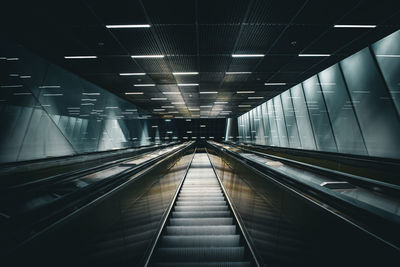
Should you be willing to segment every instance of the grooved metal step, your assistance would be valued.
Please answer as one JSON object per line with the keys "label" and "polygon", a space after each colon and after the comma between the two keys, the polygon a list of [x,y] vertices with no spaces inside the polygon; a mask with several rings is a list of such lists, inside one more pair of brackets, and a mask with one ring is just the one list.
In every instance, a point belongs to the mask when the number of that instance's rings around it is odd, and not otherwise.
{"label": "grooved metal step", "polygon": [[240,236],[238,235],[194,235],[178,236],[166,235],[168,236],[163,236],[160,243],[162,247],[209,247],[211,243],[213,247],[232,247],[239,246]]}
{"label": "grooved metal step", "polygon": [[244,247],[215,247],[211,248],[199,247],[194,248],[190,247],[184,248],[166,248],[162,247],[157,250],[155,255],[156,259],[168,260],[181,262],[186,261],[202,261],[200,262],[209,261],[244,261]]}
{"label": "grooved metal step", "polygon": [[176,200],[169,219],[159,240],[157,248],[153,254],[151,261],[151,266],[214,266],[219,267],[242,266],[250,266],[250,261],[241,242],[240,232],[235,223],[232,213],[206,154],[201,153],[195,155],[190,168]]}

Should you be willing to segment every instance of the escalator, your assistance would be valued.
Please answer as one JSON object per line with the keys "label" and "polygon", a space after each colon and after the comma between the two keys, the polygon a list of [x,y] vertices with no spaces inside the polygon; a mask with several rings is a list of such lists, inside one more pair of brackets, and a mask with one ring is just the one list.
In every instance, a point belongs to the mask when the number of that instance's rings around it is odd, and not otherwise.
{"label": "escalator", "polygon": [[224,193],[214,172],[209,159],[206,153],[196,153],[169,217],[167,224],[164,228],[150,262],[150,266],[251,266],[253,262],[249,249],[240,230]]}

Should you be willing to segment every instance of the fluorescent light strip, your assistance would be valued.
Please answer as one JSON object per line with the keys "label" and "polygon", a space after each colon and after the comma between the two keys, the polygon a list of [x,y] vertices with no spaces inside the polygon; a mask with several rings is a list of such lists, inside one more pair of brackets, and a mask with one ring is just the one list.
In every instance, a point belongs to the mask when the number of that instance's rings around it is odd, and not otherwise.
{"label": "fluorescent light strip", "polygon": [[63,96],[63,94],[43,94],[43,96],[47,97],[52,96]]}
{"label": "fluorescent light strip", "polygon": [[101,94],[99,93],[82,93],[82,95],[92,96],[99,95]]}
{"label": "fluorescent light strip", "polygon": [[250,74],[253,72],[226,72],[227,75],[242,74]]}
{"label": "fluorescent light strip", "polygon": [[21,75],[20,78],[23,79],[27,79],[32,77],[28,75],[27,75]]}
{"label": "fluorescent light strip", "polygon": [[252,97],[248,97],[248,99],[264,99],[264,97],[259,96],[256,96]]}
{"label": "fluorescent light strip", "polygon": [[156,85],[154,84],[134,84],[135,87],[153,87]]}
{"label": "fluorescent light strip", "polygon": [[237,91],[237,94],[251,94],[255,93],[255,91]]}
{"label": "fluorescent light strip", "polygon": [[396,54],[377,54],[376,57],[387,57],[396,58],[400,58],[400,55]]}
{"label": "fluorescent light strip", "polygon": [[201,91],[198,93],[203,94],[216,94],[219,92],[215,91]]}
{"label": "fluorescent light strip", "polygon": [[333,26],[335,27],[333,28],[375,28],[378,26],[374,25],[342,25],[338,24]]}
{"label": "fluorescent light strip", "polygon": [[238,107],[251,107],[251,105],[238,105]]}
{"label": "fluorescent light strip", "polygon": [[171,74],[176,75],[197,75],[200,73],[198,72],[174,72]]}
{"label": "fluorescent light strip", "polygon": [[39,86],[39,88],[44,89],[56,89],[62,87],[58,85],[46,85],[44,86]]}
{"label": "fluorescent light strip", "polygon": [[183,105],[186,103],[184,102],[171,102],[171,104],[176,105]]}
{"label": "fluorescent light strip", "polygon": [[33,93],[27,92],[24,92],[20,93],[14,93],[12,94],[18,96],[21,95],[30,95]]}
{"label": "fluorescent light strip", "polygon": [[89,55],[85,56],[64,56],[65,59],[95,59],[98,57],[96,56]]}
{"label": "fluorescent light strip", "polygon": [[119,73],[120,76],[142,76],[146,75],[146,73]]}
{"label": "fluorescent light strip", "polygon": [[153,109],[153,111],[165,111],[165,109],[161,108],[155,108],[157,109]]}
{"label": "fluorescent light strip", "polygon": [[161,108],[176,108],[173,106],[161,106]]}
{"label": "fluorescent light strip", "polygon": [[201,128],[205,128],[207,126],[205,125],[200,125]]}
{"label": "fluorescent light strip", "polygon": [[287,84],[283,82],[272,82],[270,83],[265,83],[266,86],[282,86]]}
{"label": "fluorescent light strip", "polygon": [[106,28],[113,29],[117,29],[134,28],[149,28],[152,26],[148,24],[129,24],[127,25],[106,25]]}
{"label": "fluorescent light strip", "polygon": [[125,95],[142,95],[145,93],[141,92],[125,92]]}
{"label": "fluorescent light strip", "polygon": [[232,54],[232,57],[238,57],[236,58],[243,57],[263,57],[266,55],[262,54]]}
{"label": "fluorescent light strip", "polygon": [[167,98],[151,98],[151,100],[160,101],[167,100]]}
{"label": "fluorescent light strip", "polygon": [[197,86],[200,84],[196,83],[192,83],[188,84],[177,84],[177,85],[182,87],[185,86]]}
{"label": "fluorescent light strip", "polygon": [[200,109],[198,108],[190,108],[187,110],[192,111],[200,111]]}
{"label": "fluorescent light strip", "polygon": [[328,57],[331,55],[329,54],[300,54],[297,56],[302,57]]}
{"label": "fluorescent light strip", "polygon": [[0,86],[0,88],[20,88],[24,86],[22,85],[4,85]]}
{"label": "fluorescent light strip", "polygon": [[180,94],[180,92],[163,92],[164,95],[176,95]]}
{"label": "fluorescent light strip", "polygon": [[204,106],[200,106],[200,108],[212,108],[212,106],[210,105],[202,105]]}
{"label": "fluorescent light strip", "polygon": [[217,101],[219,102],[214,102],[214,104],[228,104],[228,102],[222,101]]}
{"label": "fluorescent light strip", "polygon": [[133,55],[130,57],[135,58],[164,58],[164,55]]}

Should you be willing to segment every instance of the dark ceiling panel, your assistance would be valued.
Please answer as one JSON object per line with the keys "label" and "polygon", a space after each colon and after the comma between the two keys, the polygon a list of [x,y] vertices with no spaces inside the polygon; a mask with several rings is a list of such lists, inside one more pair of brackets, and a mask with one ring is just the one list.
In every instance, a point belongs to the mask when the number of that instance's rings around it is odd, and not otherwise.
{"label": "dark ceiling panel", "polygon": [[[236,116],[263,102],[373,42],[400,28],[400,1],[346,0],[328,1],[310,0],[273,1],[265,0],[172,0],[168,1],[154,0],[125,0],[114,2],[86,0],[82,1],[24,1],[24,9],[19,6],[18,1],[10,2],[3,10],[0,20],[0,30],[3,37],[12,39],[41,56],[138,105],[158,115],[190,116],[190,114],[214,117],[219,115],[222,110],[231,111],[230,116]],[[376,29],[334,29],[333,24],[378,24]],[[120,29],[109,29],[104,26],[111,24],[150,24],[150,28]],[[98,55],[96,60],[64,60],[65,55]],[[330,58],[299,58],[298,53],[330,53]],[[231,53],[266,54],[261,58],[233,58]],[[131,55],[164,55],[164,58],[131,59]],[[286,86],[265,86],[264,82],[285,82]],[[172,72],[199,72],[199,75],[173,75]],[[121,76],[120,73],[136,73],[147,73],[136,76]],[[200,86],[177,86],[177,83],[194,83]],[[137,87],[133,84],[156,84],[152,87]],[[236,94],[244,90],[255,91],[255,94]],[[143,92],[143,95],[125,95],[125,92]],[[151,98],[167,97],[162,102]],[[188,108],[198,108],[202,111],[189,111]],[[179,92],[179,94],[166,94],[162,92]],[[214,94],[203,94],[208,91],[218,92]],[[216,101],[228,103],[215,105]],[[244,108],[237,105],[251,105]],[[264,99],[251,99],[256,96]],[[247,74],[234,72],[252,72]]]}

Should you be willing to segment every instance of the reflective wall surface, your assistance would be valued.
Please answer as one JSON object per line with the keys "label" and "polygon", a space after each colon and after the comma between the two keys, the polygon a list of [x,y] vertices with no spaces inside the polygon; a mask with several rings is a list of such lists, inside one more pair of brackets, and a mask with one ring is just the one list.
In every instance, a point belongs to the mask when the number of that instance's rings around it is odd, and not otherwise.
{"label": "reflective wall surface", "polygon": [[20,161],[101,151],[148,145],[178,139],[174,121],[149,118],[145,111],[107,91],[27,51],[22,47],[5,40],[0,40],[0,109],[2,117],[0,121],[0,163]]}
{"label": "reflective wall surface", "polygon": [[238,117],[238,141],[273,146],[295,148],[392,158],[400,158],[400,63],[400,30],[392,34],[297,85],[250,111]]}

